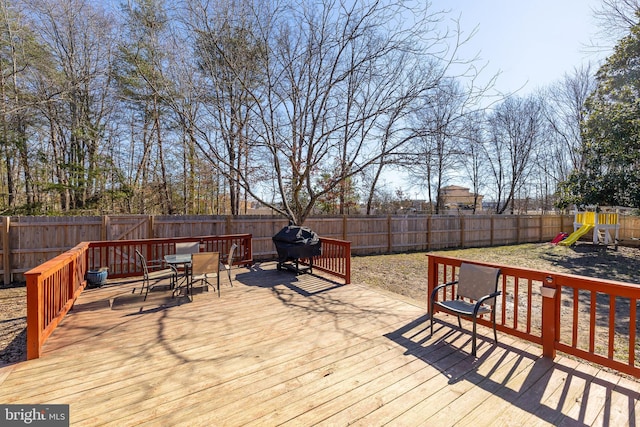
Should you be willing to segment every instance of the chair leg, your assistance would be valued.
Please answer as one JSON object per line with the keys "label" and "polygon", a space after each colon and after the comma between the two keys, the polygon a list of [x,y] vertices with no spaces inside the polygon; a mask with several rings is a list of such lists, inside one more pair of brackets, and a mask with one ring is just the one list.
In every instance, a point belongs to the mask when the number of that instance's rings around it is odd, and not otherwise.
{"label": "chair leg", "polygon": [[492,319],[493,325],[494,339],[496,343],[498,342],[497,338],[496,323],[495,314],[495,310],[492,310]]}
{"label": "chair leg", "polygon": [[228,276],[231,288],[232,287],[233,287],[231,276],[231,272],[230,269],[231,268],[227,269]]}
{"label": "chair leg", "polygon": [[459,328],[462,329],[461,320],[460,315],[457,316],[458,320]]}
{"label": "chair leg", "polygon": [[475,358],[476,354],[476,317],[474,317],[473,320],[472,340],[472,354]]}
{"label": "chair leg", "polygon": [[434,304],[432,300],[430,303],[430,338],[433,334],[433,326],[434,308]]}
{"label": "chair leg", "polygon": [[143,301],[146,301],[146,297],[147,298],[150,286],[150,282],[149,279],[147,279],[143,281],[143,285],[141,289],[141,295],[144,288],[145,292],[145,293]]}

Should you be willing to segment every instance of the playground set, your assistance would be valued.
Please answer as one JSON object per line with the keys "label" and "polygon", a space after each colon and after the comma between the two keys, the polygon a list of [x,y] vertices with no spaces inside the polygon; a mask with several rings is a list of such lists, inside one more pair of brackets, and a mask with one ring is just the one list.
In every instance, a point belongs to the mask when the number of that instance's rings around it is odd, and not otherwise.
{"label": "playground set", "polygon": [[593,230],[593,244],[614,245],[617,249],[619,233],[619,227],[618,212],[598,212],[590,211],[580,212],[576,211],[573,224],[574,230],[572,234],[564,233],[558,234],[550,243],[566,246],[570,246],[574,244],[583,236]]}

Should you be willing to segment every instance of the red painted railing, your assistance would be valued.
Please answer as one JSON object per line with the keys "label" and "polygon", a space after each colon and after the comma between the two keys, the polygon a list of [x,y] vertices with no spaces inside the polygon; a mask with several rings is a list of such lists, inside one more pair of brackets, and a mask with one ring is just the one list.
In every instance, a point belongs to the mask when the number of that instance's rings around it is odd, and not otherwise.
{"label": "red painted railing", "polygon": [[150,263],[156,262],[160,263],[166,255],[175,253],[175,244],[183,242],[200,242],[200,251],[220,252],[222,260],[226,262],[226,257],[232,244],[236,244],[238,246],[234,254],[234,265],[249,265],[253,263],[252,254],[252,234],[239,234],[237,235],[205,236],[182,238],[135,240],[122,240],[91,242],[88,254],[88,264],[91,270],[103,267],[108,267],[108,277],[113,278],[121,278],[142,275],[142,269],[136,257],[135,250],[139,250]]}
{"label": "red painted railing", "polygon": [[42,346],[69,310],[86,285],[85,274],[87,270],[86,253],[89,247],[89,242],[82,242],[70,250],[52,259],[25,273],[27,290],[27,359],[34,359],[40,356]]}
{"label": "red painted railing", "polygon": [[[640,297],[640,285],[544,271],[533,270],[432,255],[428,255],[428,298],[435,285],[455,279],[461,262],[500,267],[502,272],[499,284],[502,294],[498,299],[497,316],[498,330],[541,345],[543,355],[552,358],[560,351],[640,378],[640,361],[637,356],[636,327],[638,320],[636,307]],[[480,319],[479,323],[491,326],[488,319]]]}
{"label": "red painted railing", "polygon": [[344,279],[346,284],[350,284],[351,279],[350,275],[351,269],[351,243],[347,241],[327,238],[321,238],[321,245],[322,255],[313,258],[313,268],[329,273],[334,276]]}

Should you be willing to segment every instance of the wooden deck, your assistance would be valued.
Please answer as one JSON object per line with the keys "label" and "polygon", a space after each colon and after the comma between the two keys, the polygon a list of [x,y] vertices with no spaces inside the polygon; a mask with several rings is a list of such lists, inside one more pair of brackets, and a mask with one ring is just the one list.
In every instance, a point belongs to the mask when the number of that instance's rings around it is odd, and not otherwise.
{"label": "wooden deck", "polygon": [[494,346],[491,330],[481,328],[477,359],[470,356],[470,334],[457,328],[455,318],[439,314],[434,337],[428,337],[425,309],[356,284],[344,285],[310,276],[277,271],[273,262],[246,269],[237,269],[233,289],[223,276],[221,299],[214,291],[196,295],[192,301],[166,298],[155,292],[144,305],[130,292],[134,284],[110,285],[83,293],[71,312],[45,345],[43,357],[0,369],[0,403],[70,404],[71,425],[245,426],[371,425],[604,425],[619,426],[640,424],[640,383],[560,356],[553,362],[540,358],[540,348],[502,334]]}

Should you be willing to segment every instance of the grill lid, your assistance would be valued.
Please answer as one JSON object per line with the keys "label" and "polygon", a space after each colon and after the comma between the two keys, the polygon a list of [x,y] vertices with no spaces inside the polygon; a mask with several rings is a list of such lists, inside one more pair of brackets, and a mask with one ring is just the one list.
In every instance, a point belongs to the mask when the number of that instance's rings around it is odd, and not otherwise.
{"label": "grill lid", "polygon": [[319,236],[309,228],[301,226],[289,225],[282,229],[271,238],[275,242],[279,242],[302,245],[317,245],[320,240]]}

